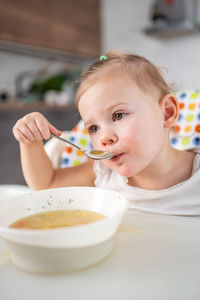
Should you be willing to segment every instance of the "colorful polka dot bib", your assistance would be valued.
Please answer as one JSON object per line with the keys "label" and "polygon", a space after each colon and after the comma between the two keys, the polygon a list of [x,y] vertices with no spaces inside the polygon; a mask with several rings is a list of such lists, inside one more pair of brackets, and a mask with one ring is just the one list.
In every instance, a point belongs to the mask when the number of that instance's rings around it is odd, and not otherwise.
{"label": "colorful polka dot bib", "polygon": [[173,147],[180,150],[184,150],[194,148],[200,146],[200,90],[188,90],[176,93],[179,104],[179,117],[177,122],[170,134],[170,142]]}
{"label": "colorful polka dot bib", "polygon": [[[76,166],[86,161],[88,159],[87,158],[81,151],[76,149],[76,148],[69,145],[70,146],[66,146],[61,156],[61,168],[63,168],[71,166]],[[92,149],[92,145],[91,144],[89,135],[87,132],[84,128],[84,124],[82,120],[72,129],[68,138],[69,140],[84,149]]]}

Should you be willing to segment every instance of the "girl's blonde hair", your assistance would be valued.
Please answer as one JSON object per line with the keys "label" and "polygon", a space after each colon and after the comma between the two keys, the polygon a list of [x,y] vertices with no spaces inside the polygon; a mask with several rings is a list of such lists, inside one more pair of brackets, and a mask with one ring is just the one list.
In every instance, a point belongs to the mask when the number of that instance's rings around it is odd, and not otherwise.
{"label": "girl's blonde hair", "polygon": [[78,104],[80,98],[91,86],[97,82],[99,78],[103,79],[104,72],[108,72],[112,70],[113,74],[119,74],[119,76],[125,76],[134,81],[137,86],[144,91],[150,91],[153,87],[159,91],[160,91],[160,96],[161,98],[167,94],[172,92],[172,88],[168,85],[161,74],[161,68],[157,67],[145,58],[141,56],[132,54],[122,54],[117,51],[110,51],[104,56],[99,60],[94,63],[82,74],[80,84],[77,90],[76,95],[76,103]]}

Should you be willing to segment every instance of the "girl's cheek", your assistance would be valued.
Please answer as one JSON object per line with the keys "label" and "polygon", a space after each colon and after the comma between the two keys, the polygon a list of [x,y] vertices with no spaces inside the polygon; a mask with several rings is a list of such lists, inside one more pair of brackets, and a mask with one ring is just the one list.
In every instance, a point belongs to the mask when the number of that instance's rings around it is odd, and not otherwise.
{"label": "girl's cheek", "polygon": [[91,141],[93,148],[97,148],[99,143],[98,144],[98,139],[93,136],[90,136]]}
{"label": "girl's cheek", "polygon": [[122,144],[126,144],[131,145],[136,138],[136,134],[135,136],[134,132],[130,135],[131,134],[125,135],[126,134],[121,135],[120,140]]}

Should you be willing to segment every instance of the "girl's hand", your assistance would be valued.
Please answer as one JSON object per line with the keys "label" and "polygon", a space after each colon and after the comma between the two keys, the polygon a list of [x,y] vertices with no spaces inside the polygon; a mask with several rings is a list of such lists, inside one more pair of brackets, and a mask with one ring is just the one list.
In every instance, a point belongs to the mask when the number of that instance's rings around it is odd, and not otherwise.
{"label": "girl's hand", "polygon": [[36,140],[49,139],[52,132],[56,135],[61,135],[61,131],[57,129],[52,125],[48,122],[48,121],[41,113],[37,112],[33,112],[26,115],[22,118],[17,121],[13,128],[13,133],[16,139],[20,142],[25,144],[29,144],[34,141]]}

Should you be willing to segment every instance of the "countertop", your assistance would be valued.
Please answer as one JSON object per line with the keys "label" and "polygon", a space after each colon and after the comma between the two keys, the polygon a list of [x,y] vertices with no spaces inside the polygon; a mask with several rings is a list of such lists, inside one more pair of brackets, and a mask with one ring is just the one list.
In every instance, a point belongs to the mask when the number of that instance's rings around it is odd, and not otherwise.
{"label": "countertop", "polygon": [[131,300],[135,299],[140,300],[171,300],[175,299],[188,300],[196,300],[200,299],[200,286],[199,282],[200,268],[200,218],[178,217],[138,213],[130,210],[126,214],[120,227],[115,237],[115,244],[113,252],[105,259],[96,265],[87,269],[77,272],[65,274],[51,275],[38,275],[24,272],[13,265],[9,258],[9,255],[2,243],[0,243],[0,300],[27,299],[31,300],[40,299],[46,299],[50,300],[61,299],[81,299],[94,300],[111,299],[115,300],[122,299]]}

